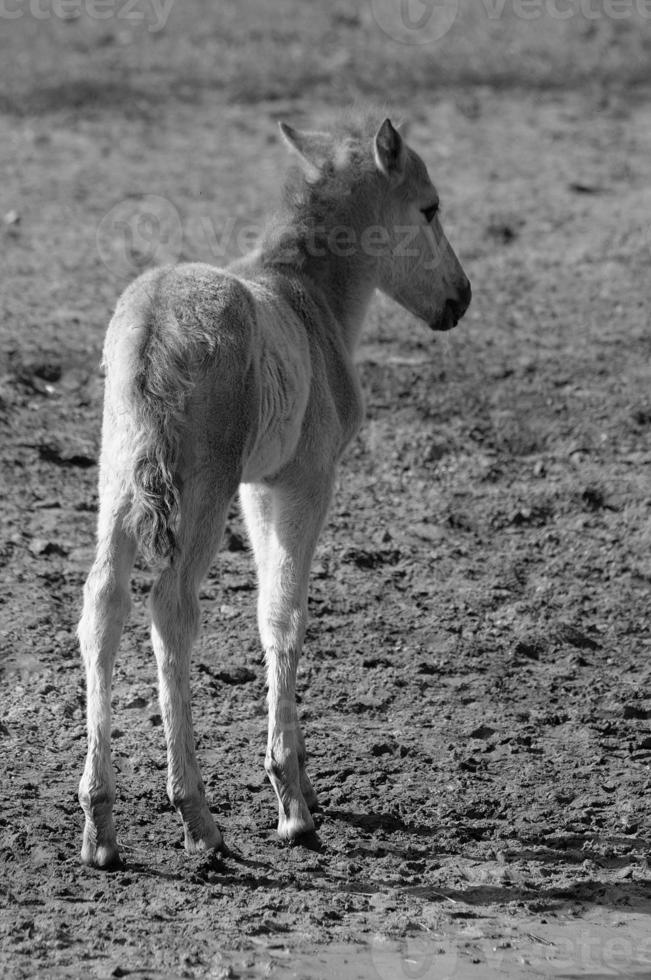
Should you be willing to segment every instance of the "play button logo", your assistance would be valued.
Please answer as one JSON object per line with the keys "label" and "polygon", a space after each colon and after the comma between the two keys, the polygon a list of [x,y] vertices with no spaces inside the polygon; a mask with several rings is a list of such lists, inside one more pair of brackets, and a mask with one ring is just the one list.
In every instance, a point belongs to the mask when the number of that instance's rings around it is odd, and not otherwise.
{"label": "play button logo", "polygon": [[455,23],[459,10],[459,0],[371,0],[373,16],[380,29],[390,38],[404,44],[415,45],[432,43],[444,37]]}

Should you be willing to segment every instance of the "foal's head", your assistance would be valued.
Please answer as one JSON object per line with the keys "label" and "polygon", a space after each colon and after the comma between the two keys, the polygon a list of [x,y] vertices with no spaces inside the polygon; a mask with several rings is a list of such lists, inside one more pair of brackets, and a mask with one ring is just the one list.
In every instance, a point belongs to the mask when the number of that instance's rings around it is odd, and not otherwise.
{"label": "foal's head", "polygon": [[338,268],[336,279],[340,285],[345,275],[362,275],[436,330],[449,330],[464,316],[471,299],[471,285],[440,224],[438,193],[420,156],[409,146],[387,118],[377,129],[365,123],[334,136],[326,133],[300,132],[281,123],[282,136],[302,161],[303,181],[290,188],[290,198],[303,229],[302,249],[305,262],[330,262]]}

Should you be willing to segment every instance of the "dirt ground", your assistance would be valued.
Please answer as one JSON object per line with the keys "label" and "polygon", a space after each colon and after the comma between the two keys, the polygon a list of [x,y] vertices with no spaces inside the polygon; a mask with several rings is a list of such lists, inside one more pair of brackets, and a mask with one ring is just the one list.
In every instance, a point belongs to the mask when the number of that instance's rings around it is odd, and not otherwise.
{"label": "dirt ground", "polygon": [[[154,33],[117,15],[112,20],[21,17],[0,22],[0,231],[4,272],[0,292],[0,937],[2,977],[416,977],[651,976],[651,616],[651,281],[651,21],[642,17],[525,21],[506,12],[499,22],[466,5],[444,40],[409,47],[379,30],[376,3],[320,5],[283,0],[272,19],[252,3],[176,3],[166,27]],[[84,688],[75,634],[83,582],[92,557],[102,389],[99,361],[103,332],[121,287],[150,262],[234,257],[276,199],[285,157],[275,129],[279,117],[325,129],[343,104],[371,99],[411,120],[410,140],[427,161],[442,196],[444,225],[474,284],[474,305],[454,333],[438,338],[386,299],[374,302],[359,357],[368,420],[346,457],[310,581],[310,624],[298,681],[311,775],[319,795],[318,845],[286,847],[275,836],[276,804],[263,770],[266,729],[264,680],[255,622],[255,582],[238,512],[232,513],[225,545],[202,590],[204,627],[193,658],[193,705],[199,757],[211,804],[233,853],[224,858],[190,859],[183,853],[180,824],[165,795],[165,755],[146,611],[151,572],[139,565],[133,577],[134,607],[115,672],[113,749],[118,783],[116,818],[125,868],[110,875],[79,866],[82,817],[75,795],[85,753]]]}

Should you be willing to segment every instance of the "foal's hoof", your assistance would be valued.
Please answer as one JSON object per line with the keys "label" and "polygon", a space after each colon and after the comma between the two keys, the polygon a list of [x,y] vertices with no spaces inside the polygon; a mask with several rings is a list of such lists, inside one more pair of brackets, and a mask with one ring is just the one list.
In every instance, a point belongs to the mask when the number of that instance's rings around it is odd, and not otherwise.
{"label": "foal's hoof", "polygon": [[313,834],[314,830],[314,822],[310,813],[305,805],[296,813],[290,813],[289,817],[281,809],[277,830],[279,837],[284,840],[293,841],[305,835]]}
{"label": "foal's hoof", "polygon": [[186,825],[184,826],[185,836],[185,849],[188,854],[194,854],[218,851],[224,851],[225,847],[222,835],[218,827],[210,817],[209,821],[204,819],[203,825],[199,831],[196,827],[191,828]]}
{"label": "foal's hoof", "polygon": [[221,851],[225,851],[225,845],[221,833],[215,825],[213,833],[199,837],[192,836],[186,828],[185,833],[185,839],[184,843],[185,849],[188,854],[196,854]]}
{"label": "foal's hoof", "polygon": [[188,854],[204,853],[223,850],[224,846],[222,835],[213,818],[204,797],[180,801],[175,801],[175,805],[182,819],[184,831],[184,838],[185,849]]}
{"label": "foal's hoof", "polygon": [[117,846],[115,828],[112,812],[113,799],[108,793],[94,794],[84,792],[80,789],[79,800],[85,815],[81,860],[87,866],[107,870],[119,868],[122,864]]}
{"label": "foal's hoof", "polygon": [[120,857],[118,848],[115,842],[97,845],[94,839],[94,835],[89,834],[85,831],[81,852],[81,861],[87,866],[103,870],[116,870],[122,867],[122,861]]}

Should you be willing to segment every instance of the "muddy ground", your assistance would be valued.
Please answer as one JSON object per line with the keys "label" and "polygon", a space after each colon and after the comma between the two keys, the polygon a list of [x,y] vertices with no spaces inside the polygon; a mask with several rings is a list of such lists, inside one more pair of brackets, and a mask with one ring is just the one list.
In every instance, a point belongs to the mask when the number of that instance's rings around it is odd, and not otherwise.
{"label": "muddy ground", "polygon": [[[279,3],[273,22],[249,3],[179,4],[156,35],[122,17],[38,20],[29,14],[0,24],[1,133],[0,438],[2,510],[0,541],[0,961],[3,977],[28,977],[427,976],[651,976],[650,820],[651,340],[649,321],[651,238],[651,21],[598,19],[489,21],[466,6],[444,40],[410,47],[382,34],[368,5]],[[443,200],[445,226],[473,281],[475,302],[455,332],[441,339],[381,297],[371,311],[358,362],[367,398],[367,423],[348,452],[312,573],[309,632],[299,674],[300,706],[319,803],[318,847],[283,846],[275,836],[276,804],[264,775],[265,691],[255,620],[255,582],[237,511],[202,593],[204,626],[193,660],[195,730],[207,791],[233,854],[223,859],[188,859],[165,790],[165,759],[146,609],[151,573],[142,565],[133,573],[134,609],[117,664],[113,700],[118,832],[126,867],[113,875],[81,868],[78,858],[82,820],[75,793],[85,754],[84,688],[75,636],[82,584],[92,557],[102,388],[99,361],[103,332],[122,285],[151,261],[197,258],[218,263],[235,254],[276,198],[286,156],[277,139],[277,118],[326,128],[343,103],[372,98],[411,118],[410,139],[429,163]]]}

